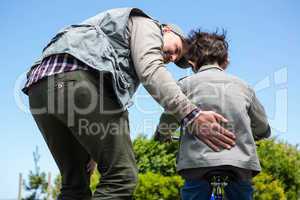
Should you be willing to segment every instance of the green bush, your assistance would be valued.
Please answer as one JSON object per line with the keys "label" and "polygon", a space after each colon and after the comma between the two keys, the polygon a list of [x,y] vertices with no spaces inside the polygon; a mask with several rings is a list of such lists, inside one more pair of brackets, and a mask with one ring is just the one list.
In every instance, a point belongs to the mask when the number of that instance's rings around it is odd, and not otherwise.
{"label": "green bush", "polygon": [[177,175],[173,176],[164,176],[150,172],[145,173],[147,174],[139,174],[139,182],[135,191],[134,195],[134,199],[137,200],[179,200],[179,191],[180,189],[183,185],[183,180],[178,176]]}
{"label": "green bush", "polygon": [[148,172],[159,173],[165,176],[172,176],[176,174],[176,156],[178,149],[178,143],[174,142],[169,144],[161,144],[153,140],[148,139],[144,136],[139,136],[133,141],[134,150],[137,162],[138,170],[139,168],[139,173],[144,173]]}
{"label": "green bush", "polygon": [[258,153],[263,171],[265,173],[272,177],[282,184],[283,189],[287,199],[292,200],[300,199],[300,153],[299,149],[295,146],[279,141],[275,141],[275,138],[270,140],[266,140],[258,142]]}
{"label": "green bush", "polygon": [[284,195],[284,190],[280,181],[276,180],[270,175],[264,172],[262,172],[253,179],[254,187],[255,188],[254,197],[255,200],[286,200],[285,193]]}

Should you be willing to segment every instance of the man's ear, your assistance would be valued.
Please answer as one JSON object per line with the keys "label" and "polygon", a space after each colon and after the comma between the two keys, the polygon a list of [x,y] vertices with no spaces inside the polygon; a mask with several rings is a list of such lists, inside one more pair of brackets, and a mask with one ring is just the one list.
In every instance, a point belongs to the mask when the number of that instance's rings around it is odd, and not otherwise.
{"label": "man's ear", "polygon": [[165,27],[164,25],[162,29],[164,33],[167,32],[171,32],[172,30],[172,28],[170,26],[166,25]]}

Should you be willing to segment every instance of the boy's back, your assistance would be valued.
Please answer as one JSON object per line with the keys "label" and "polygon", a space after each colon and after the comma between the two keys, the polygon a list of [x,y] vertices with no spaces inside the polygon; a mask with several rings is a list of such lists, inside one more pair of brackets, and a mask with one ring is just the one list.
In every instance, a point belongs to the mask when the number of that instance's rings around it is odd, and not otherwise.
{"label": "boy's back", "polygon": [[253,90],[245,83],[239,79],[233,76],[228,74],[221,68],[217,65],[206,65],[201,67],[197,73],[183,79],[179,81],[179,84],[186,95],[203,110],[212,110],[224,116],[229,122],[224,126],[228,129],[236,134],[236,146],[229,150],[224,149],[219,152],[212,151],[209,147],[196,137],[186,132],[182,134],[181,139],[177,167],[178,171],[184,176],[199,176],[207,170],[200,170],[195,174],[195,168],[207,168],[219,166],[230,166],[253,171],[255,174],[261,170],[256,151],[256,147],[254,139],[258,139],[270,136],[270,131],[266,116],[263,108],[257,99]]}

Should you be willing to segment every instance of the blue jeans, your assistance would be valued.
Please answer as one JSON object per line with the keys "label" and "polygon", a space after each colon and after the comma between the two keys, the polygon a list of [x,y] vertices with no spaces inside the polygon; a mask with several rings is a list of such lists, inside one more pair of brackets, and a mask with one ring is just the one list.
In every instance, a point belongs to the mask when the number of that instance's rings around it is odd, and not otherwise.
{"label": "blue jeans", "polygon": [[[208,181],[202,180],[186,180],[184,185],[182,189],[181,190],[181,196],[182,200],[210,200],[211,192],[211,186],[210,186]],[[225,187],[225,191],[227,199],[230,200],[252,200],[253,190],[253,189],[250,182],[248,181],[234,181],[236,182],[231,182]]]}

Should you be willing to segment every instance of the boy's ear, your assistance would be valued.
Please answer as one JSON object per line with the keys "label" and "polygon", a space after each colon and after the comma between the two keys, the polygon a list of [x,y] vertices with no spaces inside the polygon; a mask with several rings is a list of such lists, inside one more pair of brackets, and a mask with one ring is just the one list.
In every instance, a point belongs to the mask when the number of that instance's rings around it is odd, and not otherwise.
{"label": "boy's ear", "polygon": [[227,68],[230,63],[230,59],[229,61],[228,55],[226,59],[224,62],[220,67],[224,69],[224,70],[227,69]]}
{"label": "boy's ear", "polygon": [[189,60],[188,62],[192,68],[196,68],[196,63],[192,62],[194,61]]}

